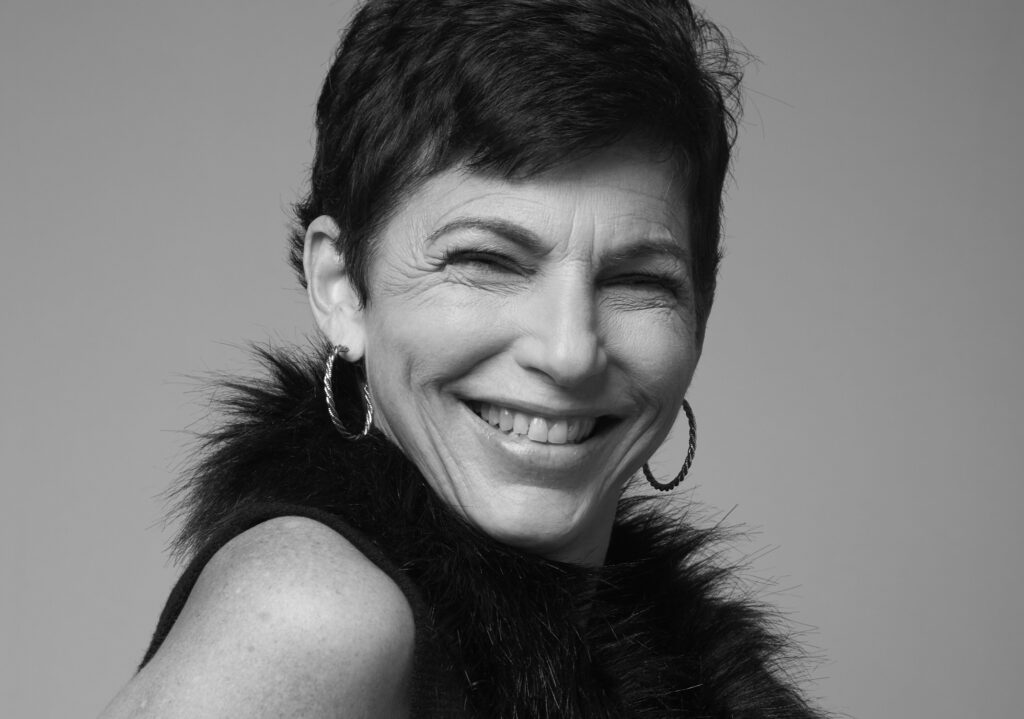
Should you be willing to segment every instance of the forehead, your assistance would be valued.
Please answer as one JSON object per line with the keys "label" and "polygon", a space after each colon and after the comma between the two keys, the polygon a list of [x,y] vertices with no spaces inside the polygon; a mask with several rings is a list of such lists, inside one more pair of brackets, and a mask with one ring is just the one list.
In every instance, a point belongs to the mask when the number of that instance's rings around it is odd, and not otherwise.
{"label": "forehead", "polygon": [[687,245],[689,212],[686,201],[685,180],[677,162],[665,153],[660,156],[641,146],[620,145],[597,152],[587,158],[527,179],[509,181],[492,174],[472,172],[458,165],[429,178],[397,210],[392,223],[423,237],[452,222],[464,218],[495,218],[519,224],[552,242],[582,235],[598,241],[627,234],[656,235]]}

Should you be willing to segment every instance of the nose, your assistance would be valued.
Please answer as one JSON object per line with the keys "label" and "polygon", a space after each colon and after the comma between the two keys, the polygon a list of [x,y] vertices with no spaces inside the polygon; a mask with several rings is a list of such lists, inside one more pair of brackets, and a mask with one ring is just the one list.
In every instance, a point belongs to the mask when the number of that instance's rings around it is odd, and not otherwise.
{"label": "nose", "polygon": [[520,366],[544,374],[555,384],[561,387],[574,387],[604,372],[607,366],[608,359],[600,331],[594,293],[588,282],[580,281],[553,281],[544,290],[534,293],[523,309],[525,316],[522,320],[523,332],[516,345],[515,358]]}

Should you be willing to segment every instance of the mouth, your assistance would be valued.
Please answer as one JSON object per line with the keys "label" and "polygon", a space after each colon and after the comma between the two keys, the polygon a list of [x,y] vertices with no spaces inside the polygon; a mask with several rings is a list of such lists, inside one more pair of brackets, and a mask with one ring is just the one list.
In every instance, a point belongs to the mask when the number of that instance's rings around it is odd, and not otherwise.
{"label": "mouth", "polygon": [[580,444],[600,431],[608,418],[602,417],[582,416],[548,417],[525,413],[511,408],[484,402],[472,401],[467,404],[477,416],[497,430],[508,435],[522,437],[541,444]]}

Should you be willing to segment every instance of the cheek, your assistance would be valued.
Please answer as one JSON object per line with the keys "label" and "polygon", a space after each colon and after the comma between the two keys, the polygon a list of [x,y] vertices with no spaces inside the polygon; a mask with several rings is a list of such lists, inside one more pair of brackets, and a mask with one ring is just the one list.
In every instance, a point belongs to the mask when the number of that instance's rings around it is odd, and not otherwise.
{"label": "cheek", "polygon": [[454,292],[443,285],[426,290],[381,298],[369,315],[367,330],[367,347],[372,361],[386,366],[391,381],[398,379],[403,384],[411,384],[414,392],[423,385],[457,375],[495,351],[500,345],[501,323],[494,321],[498,309],[490,306],[478,296],[471,298],[466,293]]}
{"label": "cheek", "polygon": [[699,355],[696,338],[695,324],[676,312],[652,313],[645,317],[611,318],[606,326],[606,346],[610,356],[630,378],[636,389],[658,404],[666,404],[678,407],[692,377]]}

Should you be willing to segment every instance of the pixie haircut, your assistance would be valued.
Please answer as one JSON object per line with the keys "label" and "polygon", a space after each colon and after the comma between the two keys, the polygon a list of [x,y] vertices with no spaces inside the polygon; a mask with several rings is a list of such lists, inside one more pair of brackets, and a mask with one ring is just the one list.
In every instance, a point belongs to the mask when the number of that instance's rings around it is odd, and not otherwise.
{"label": "pixie haircut", "polygon": [[291,235],[290,262],[301,278],[304,230],[319,214],[332,217],[340,229],[338,246],[362,303],[373,302],[367,276],[375,237],[398,206],[425,178],[456,165],[514,180],[526,179],[634,136],[675,158],[686,181],[691,217],[690,237],[698,332],[701,340],[713,297],[720,254],[722,193],[739,113],[740,64],[722,32],[684,0],[369,0],[359,9],[340,44],[323,85],[316,112],[316,146],[308,195],[294,207],[297,224]]}

